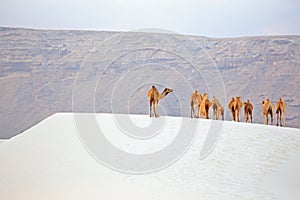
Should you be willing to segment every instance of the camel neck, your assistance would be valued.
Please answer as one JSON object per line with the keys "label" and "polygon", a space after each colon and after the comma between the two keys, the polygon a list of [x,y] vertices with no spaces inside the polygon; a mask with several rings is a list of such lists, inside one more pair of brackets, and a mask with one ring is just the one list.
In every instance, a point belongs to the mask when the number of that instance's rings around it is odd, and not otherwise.
{"label": "camel neck", "polygon": [[164,98],[167,94],[167,92],[163,91],[160,95],[159,93],[158,99],[160,99]]}

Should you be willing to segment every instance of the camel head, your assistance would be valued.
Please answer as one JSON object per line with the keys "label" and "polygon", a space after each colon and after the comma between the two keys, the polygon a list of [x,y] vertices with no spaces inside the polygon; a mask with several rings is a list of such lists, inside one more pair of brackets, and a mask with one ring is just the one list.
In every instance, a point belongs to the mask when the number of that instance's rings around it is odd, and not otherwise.
{"label": "camel head", "polygon": [[167,88],[165,88],[163,92],[167,95],[168,93],[173,92],[173,89]]}

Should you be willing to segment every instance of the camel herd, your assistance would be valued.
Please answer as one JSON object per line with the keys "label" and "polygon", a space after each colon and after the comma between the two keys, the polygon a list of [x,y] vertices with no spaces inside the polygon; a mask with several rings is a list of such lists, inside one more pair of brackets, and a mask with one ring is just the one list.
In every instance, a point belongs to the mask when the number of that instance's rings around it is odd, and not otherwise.
{"label": "camel herd", "polygon": [[[215,96],[213,96],[211,102],[209,99],[208,94],[204,93],[203,96],[196,90],[195,90],[190,97],[191,113],[190,111],[191,118],[200,118],[202,115],[205,119],[209,119],[209,109],[212,108],[213,112],[214,119],[218,121],[219,115],[223,121],[224,119],[224,108]],[[269,124],[269,114],[271,119],[271,124],[273,124],[273,117],[276,112],[276,125],[286,126],[286,101],[285,103],[281,97],[276,103],[275,107],[269,99],[262,101],[262,114],[265,119],[265,124]],[[252,123],[252,112],[254,108],[252,104],[249,100],[243,103],[240,96],[236,97],[237,98],[232,97],[228,105],[228,107],[232,115],[232,120],[235,121],[240,122],[240,115],[243,105],[244,107],[244,121],[247,122]],[[150,117],[158,117],[158,101],[166,96],[171,92],[173,92],[173,89],[165,88],[161,94],[154,85],[152,88],[148,92],[148,96],[150,103]],[[283,124],[282,121],[282,115],[283,117]]]}

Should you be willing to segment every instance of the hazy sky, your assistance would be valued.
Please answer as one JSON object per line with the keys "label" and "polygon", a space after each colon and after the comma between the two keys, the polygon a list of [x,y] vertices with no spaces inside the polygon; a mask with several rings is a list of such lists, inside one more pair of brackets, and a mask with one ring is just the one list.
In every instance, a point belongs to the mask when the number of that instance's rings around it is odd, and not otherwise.
{"label": "hazy sky", "polygon": [[184,34],[199,35],[215,37],[229,37],[255,35],[300,34],[300,0],[0,0],[0,26],[27,27],[32,28],[55,29],[80,29],[103,30],[120,30],[127,31],[144,28],[157,28],[166,29]]}

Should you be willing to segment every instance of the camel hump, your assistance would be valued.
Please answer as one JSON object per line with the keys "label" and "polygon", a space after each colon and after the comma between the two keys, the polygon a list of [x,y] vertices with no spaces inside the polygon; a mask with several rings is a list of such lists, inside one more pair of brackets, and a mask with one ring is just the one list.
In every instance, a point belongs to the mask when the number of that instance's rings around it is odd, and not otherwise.
{"label": "camel hump", "polygon": [[151,86],[153,87],[148,91],[148,96],[149,100],[154,98],[156,93],[157,97],[159,93],[155,86]]}
{"label": "camel hump", "polygon": [[[233,96],[231,100],[228,105],[228,106],[230,109],[231,111],[233,106],[234,107],[235,98]],[[234,110],[234,109],[233,108],[233,110]]]}

